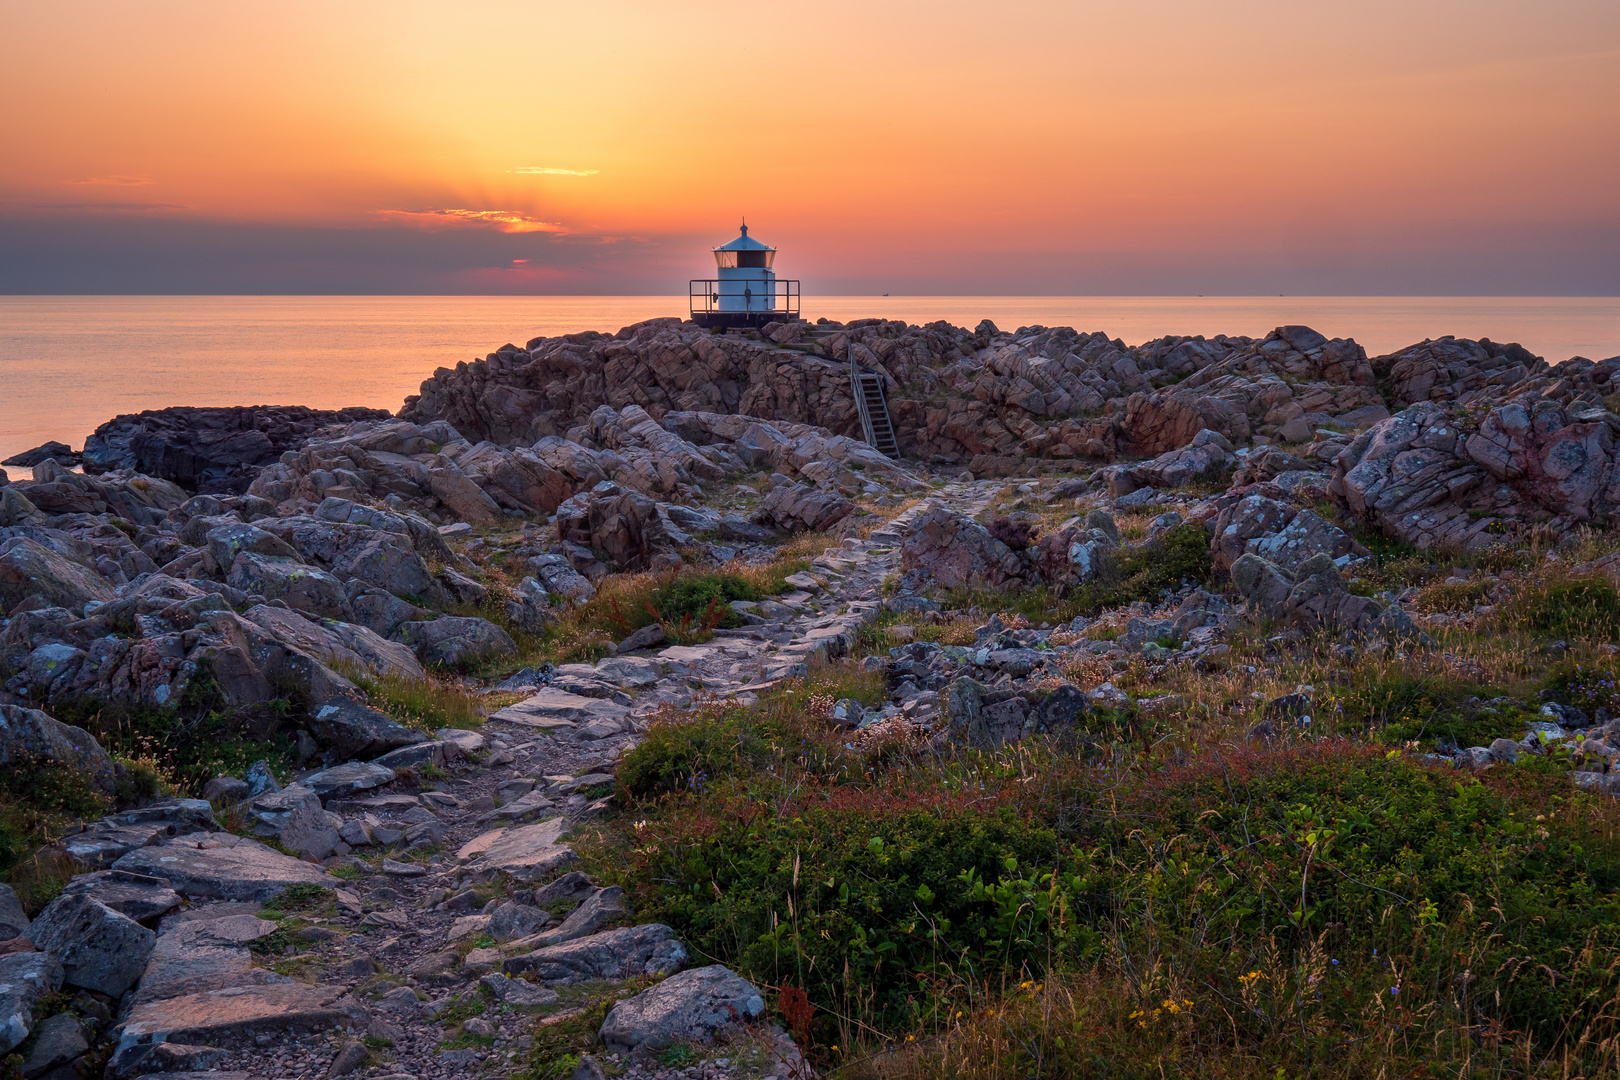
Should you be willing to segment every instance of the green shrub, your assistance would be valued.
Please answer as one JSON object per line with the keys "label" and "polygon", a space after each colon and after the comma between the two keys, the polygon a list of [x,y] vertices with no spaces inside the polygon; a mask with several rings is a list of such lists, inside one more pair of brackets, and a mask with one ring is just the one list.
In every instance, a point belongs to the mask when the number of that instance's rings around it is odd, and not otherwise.
{"label": "green shrub", "polygon": [[1545,684],[1558,700],[1592,714],[1602,707],[1613,713],[1620,711],[1620,680],[1613,669],[1588,667],[1580,664],[1557,666],[1550,672]]}
{"label": "green shrub", "polygon": [[1489,745],[1495,738],[1522,738],[1529,717],[1521,707],[1469,705],[1468,698],[1490,696],[1490,690],[1448,683],[1433,677],[1403,677],[1380,677],[1368,682],[1354,685],[1329,697],[1323,705],[1338,722],[1338,732],[1355,735],[1367,730],[1379,741],[1394,744],[1416,741],[1427,747]]}
{"label": "green shrub", "polygon": [[1090,615],[1102,610],[1122,606],[1140,600],[1157,601],[1166,590],[1175,590],[1185,582],[1201,584],[1209,579],[1212,570],[1209,537],[1201,525],[1187,524],[1172,528],[1158,538],[1138,547],[1123,549],[1103,580],[1083,586],[1070,601],[1075,613]]}
{"label": "green shrub", "polygon": [[700,791],[721,779],[748,778],[777,769],[779,776],[792,769],[822,778],[847,772],[859,756],[846,751],[829,729],[825,718],[836,699],[848,697],[876,705],[883,693],[881,675],[841,668],[818,672],[808,682],[767,694],[753,707],[714,702],[691,713],[669,712],[655,719],[642,742],[624,756],[617,772],[617,787],[622,802],[679,792]]}
{"label": "green shrub", "polygon": [[[764,599],[764,594],[750,583],[738,577],[724,574],[706,574],[678,578],[656,591],[653,602],[664,622],[673,623],[685,618],[696,620],[702,617],[713,602],[723,609],[732,601],[756,601]],[[729,610],[721,626],[737,626],[742,624],[741,618]]]}
{"label": "green shrub", "polygon": [[1028,820],[1010,807],[985,806],[973,795],[849,791],[799,802],[774,813],[746,795],[717,796],[704,812],[695,809],[643,830],[654,841],[638,870],[638,912],[673,926],[702,955],[717,957],[763,983],[800,985],[822,1006],[845,998],[855,986],[872,995],[870,1009],[888,1027],[916,1021],[918,981],[967,965],[995,972],[1037,961],[1048,945],[1004,924],[1003,911],[983,899],[982,885],[998,882],[1021,866],[1052,866],[1060,852],[1059,836],[1046,823]]}
{"label": "green shrub", "polygon": [[[1479,1014],[1550,1044],[1570,1018],[1620,990],[1620,853],[1609,804],[1575,791],[1549,768],[1502,768],[1479,779],[1346,743],[1227,755],[1219,762],[1116,780],[1056,757],[1021,772],[1015,761],[1033,751],[1027,742],[1014,753],[964,756],[948,769],[902,769],[858,783],[817,783],[801,774],[774,786],[759,775],[670,798],[637,827],[633,849],[587,852],[597,871],[627,884],[643,917],[672,924],[696,953],[733,966],[760,984],[803,986],[828,1026],[837,1012],[883,1031],[913,1030],[935,1016],[950,987],[1004,985],[1099,964],[1169,965],[1187,985],[1241,1001],[1245,973],[1319,963],[1332,976],[1334,995],[1309,999],[1312,1056],[1327,1061],[1341,1033],[1358,1030],[1377,1002],[1395,996],[1443,1024],[1477,1024]],[[1228,1014],[1236,1038],[1281,1038],[1274,1010]],[[1460,1013],[1442,992],[1466,979],[1471,1002]]]}

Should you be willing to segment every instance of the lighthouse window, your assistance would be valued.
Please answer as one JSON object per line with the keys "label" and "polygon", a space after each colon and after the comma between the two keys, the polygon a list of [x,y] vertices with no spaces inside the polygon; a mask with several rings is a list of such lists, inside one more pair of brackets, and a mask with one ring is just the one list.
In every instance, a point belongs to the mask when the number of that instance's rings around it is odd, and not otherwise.
{"label": "lighthouse window", "polygon": [[766,256],[770,253],[763,251],[741,251],[736,253],[738,259],[737,266],[744,268],[764,268],[770,263]]}

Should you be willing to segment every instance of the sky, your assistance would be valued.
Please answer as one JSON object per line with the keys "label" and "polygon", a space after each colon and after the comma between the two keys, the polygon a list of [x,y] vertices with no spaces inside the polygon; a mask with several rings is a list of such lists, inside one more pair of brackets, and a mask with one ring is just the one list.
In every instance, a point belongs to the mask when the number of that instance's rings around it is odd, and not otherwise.
{"label": "sky", "polygon": [[1620,4],[1610,0],[816,0],[779,4],[722,0],[460,1],[0,0],[0,293],[424,293],[678,294],[713,268],[707,249],[730,239],[745,215],[754,235],[779,248],[777,271],[824,295],[1620,295]]}

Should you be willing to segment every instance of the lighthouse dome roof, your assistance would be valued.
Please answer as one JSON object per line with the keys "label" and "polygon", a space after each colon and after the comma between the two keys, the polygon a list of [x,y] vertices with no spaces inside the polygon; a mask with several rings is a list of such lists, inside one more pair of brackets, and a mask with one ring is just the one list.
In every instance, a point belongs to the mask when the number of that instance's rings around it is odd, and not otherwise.
{"label": "lighthouse dome roof", "polygon": [[716,251],[774,251],[775,249],[749,236],[747,225],[742,224],[739,237],[725,244],[715,248]]}

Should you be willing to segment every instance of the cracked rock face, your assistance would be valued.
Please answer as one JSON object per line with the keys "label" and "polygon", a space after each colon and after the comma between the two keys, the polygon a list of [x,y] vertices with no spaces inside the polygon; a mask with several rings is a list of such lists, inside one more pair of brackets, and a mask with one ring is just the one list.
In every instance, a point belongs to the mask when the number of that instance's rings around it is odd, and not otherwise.
{"label": "cracked rock face", "polygon": [[152,931],[84,893],[71,893],[54,900],[31,922],[28,933],[38,948],[62,960],[64,981],[69,985],[97,991],[118,998],[139,979],[156,938]]}
{"label": "cracked rock face", "polygon": [[1482,417],[1431,403],[1417,404],[1368,430],[1339,455],[1332,490],[1351,512],[1393,536],[1421,547],[1451,544],[1471,551],[1490,545],[1506,527],[1544,521],[1557,533],[1583,523],[1607,521],[1620,505],[1620,470],[1616,469],[1615,432],[1620,419],[1600,408],[1568,408],[1552,400],[1527,395],[1487,409]]}

